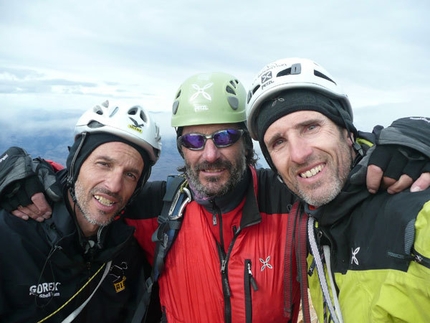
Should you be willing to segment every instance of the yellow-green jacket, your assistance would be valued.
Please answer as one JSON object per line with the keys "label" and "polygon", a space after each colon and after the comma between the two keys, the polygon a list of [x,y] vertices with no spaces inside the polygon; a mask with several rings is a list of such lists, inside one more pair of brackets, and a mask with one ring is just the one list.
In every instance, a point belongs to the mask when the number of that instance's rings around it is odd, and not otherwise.
{"label": "yellow-green jacket", "polygon": [[[394,195],[383,192],[371,196],[365,189],[349,186],[331,203],[317,210],[307,211],[319,221],[315,229],[318,245],[330,245],[330,262],[343,320],[347,323],[394,322],[430,322],[430,190],[414,193],[407,191]],[[322,293],[313,257],[309,257],[312,275],[308,278],[313,304],[317,310],[320,322],[323,322],[324,310]],[[327,265],[324,266],[327,275]],[[328,285],[331,279],[327,279]]]}

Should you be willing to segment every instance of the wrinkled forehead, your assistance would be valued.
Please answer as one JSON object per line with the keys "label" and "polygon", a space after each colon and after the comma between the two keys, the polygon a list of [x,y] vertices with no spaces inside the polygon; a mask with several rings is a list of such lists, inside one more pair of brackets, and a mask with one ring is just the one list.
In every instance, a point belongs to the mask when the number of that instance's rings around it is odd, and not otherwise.
{"label": "wrinkled forehead", "polygon": [[310,125],[313,123],[327,123],[335,125],[329,118],[321,113],[316,111],[306,110],[302,110],[300,111],[296,111],[285,115],[273,121],[268,127],[264,135],[264,140],[265,142],[274,135],[279,134],[286,134],[291,130],[298,129],[302,127]]}
{"label": "wrinkled forehead", "polygon": [[89,155],[87,159],[103,158],[107,160],[111,160],[120,163],[126,163],[133,164],[134,167],[143,169],[144,161],[141,155],[137,149],[132,146],[122,142],[108,142],[100,145],[95,148]]}

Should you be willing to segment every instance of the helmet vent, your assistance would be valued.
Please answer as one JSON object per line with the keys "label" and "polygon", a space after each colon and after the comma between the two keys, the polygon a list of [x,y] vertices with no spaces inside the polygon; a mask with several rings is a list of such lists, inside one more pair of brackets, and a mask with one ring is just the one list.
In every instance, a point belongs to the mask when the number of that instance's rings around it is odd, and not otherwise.
{"label": "helmet vent", "polygon": [[238,80],[231,80],[230,83],[236,90],[237,87],[238,82],[239,84]]}
{"label": "helmet vent", "polygon": [[258,85],[252,90],[251,90],[248,92],[247,103],[249,103],[252,97],[260,87],[260,85]]}
{"label": "helmet vent", "polygon": [[336,84],[333,80],[324,74],[316,70],[314,70],[314,75],[318,77],[320,77],[329,81],[333,83],[334,84]]}
{"label": "helmet vent", "polygon": [[99,106],[98,105],[93,108],[94,113],[98,114],[99,115],[103,115],[104,113],[103,109]]}
{"label": "helmet vent", "polygon": [[294,64],[290,67],[279,72],[278,71],[277,77],[289,75],[296,75],[301,74],[301,64],[299,63],[295,63],[297,64]]}
{"label": "helmet vent", "polygon": [[237,98],[238,97],[228,97],[228,99],[227,99],[229,103],[229,104],[233,110],[237,110],[239,106],[239,102]]}
{"label": "helmet vent", "polygon": [[103,127],[105,126],[101,123],[97,121],[93,120],[91,121],[87,124],[88,128],[94,128],[92,129],[99,128]]}
{"label": "helmet vent", "polygon": [[143,110],[138,107],[139,106],[134,106],[128,110],[128,114],[131,115],[135,116],[136,115],[139,113],[139,117],[145,122],[147,122],[147,117]]}
{"label": "helmet vent", "polygon": [[231,86],[227,85],[226,87],[226,91],[231,94],[236,95],[236,92],[235,91]]}
{"label": "helmet vent", "polygon": [[283,70],[279,72],[278,71],[277,77],[289,75],[291,75],[291,68],[288,68]]}
{"label": "helmet vent", "polygon": [[142,110],[140,113],[140,117],[146,124],[147,120],[147,116]]}

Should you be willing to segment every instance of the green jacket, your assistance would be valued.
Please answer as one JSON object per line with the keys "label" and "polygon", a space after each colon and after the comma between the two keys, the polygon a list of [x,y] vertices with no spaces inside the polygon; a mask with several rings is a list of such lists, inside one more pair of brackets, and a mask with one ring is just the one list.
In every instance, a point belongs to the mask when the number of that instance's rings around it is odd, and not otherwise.
{"label": "green jacket", "polygon": [[[346,216],[336,220],[335,210],[326,207],[313,214],[320,219],[316,232],[321,236],[320,243],[330,246],[331,265],[344,322],[424,322],[430,322],[430,190],[417,193],[404,192],[394,195],[382,193],[359,200],[355,204],[348,201],[338,205],[339,216],[346,208],[354,209]],[[322,297],[316,270],[314,270],[309,280],[312,299],[321,323],[323,315]],[[419,264],[420,256],[425,259]],[[323,219],[329,215],[331,219]]]}
{"label": "green jacket", "polygon": [[[328,289],[333,297],[333,291],[328,273],[332,273],[333,280],[344,322],[348,323],[389,322],[430,322],[430,189],[420,192],[412,193],[407,190],[399,194],[391,195],[382,191],[374,195],[369,194],[365,186],[350,179],[337,198],[328,204],[315,210],[304,207],[307,213],[316,220],[314,229],[317,245],[321,248],[328,246],[330,259],[325,255],[323,263]],[[417,122],[428,124],[428,120],[409,119],[405,118],[389,127],[386,132],[381,134],[379,144],[404,143],[413,142],[415,145],[407,145],[429,156],[430,149],[424,147],[428,140],[426,136],[414,141],[407,141],[413,136],[417,137],[414,131],[423,131],[423,126],[417,126]],[[313,304],[317,312],[320,322],[324,322],[324,309],[322,292],[313,256],[309,256],[309,285]],[[327,261],[332,269],[328,270]],[[356,173],[354,168],[351,174]]]}

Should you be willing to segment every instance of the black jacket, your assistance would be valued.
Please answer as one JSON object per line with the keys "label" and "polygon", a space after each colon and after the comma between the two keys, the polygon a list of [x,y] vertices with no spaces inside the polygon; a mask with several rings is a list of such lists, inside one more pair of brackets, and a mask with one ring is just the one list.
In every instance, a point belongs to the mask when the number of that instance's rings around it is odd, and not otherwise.
{"label": "black jacket", "polygon": [[98,243],[91,247],[89,242],[79,234],[74,220],[64,202],[59,202],[54,205],[52,218],[42,223],[34,221],[24,221],[8,213],[4,210],[0,210],[0,242],[2,246],[0,253],[0,322],[37,322],[54,313],[46,322],[60,322],[84,302],[96,288],[102,277],[108,261],[112,261],[110,270],[98,289],[74,322],[130,322],[135,309],[137,300],[142,289],[140,280],[145,266],[149,269],[141,250],[133,236],[134,228],[127,226],[120,218],[104,228]]}

